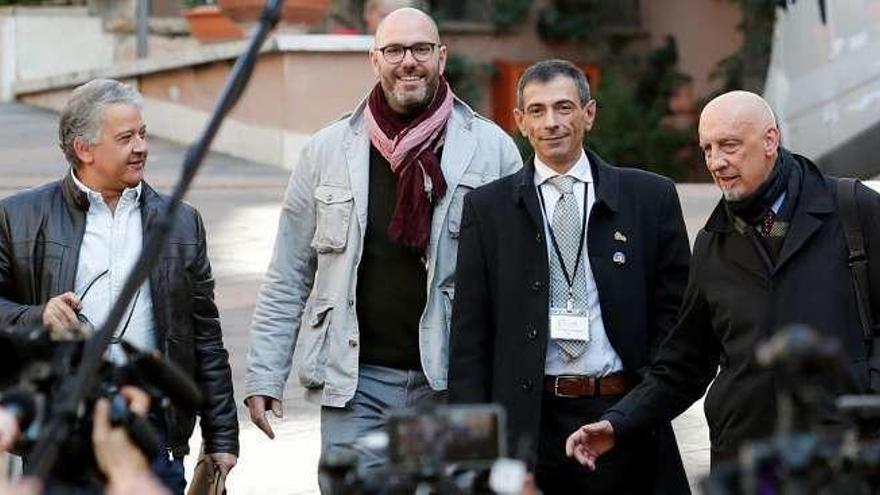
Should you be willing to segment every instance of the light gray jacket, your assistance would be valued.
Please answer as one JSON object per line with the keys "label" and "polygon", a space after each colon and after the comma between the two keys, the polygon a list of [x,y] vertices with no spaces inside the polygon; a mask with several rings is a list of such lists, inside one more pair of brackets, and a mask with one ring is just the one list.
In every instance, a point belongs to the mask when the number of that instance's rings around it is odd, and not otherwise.
{"label": "light gray jacket", "polygon": [[[252,322],[246,395],[266,395],[280,400],[293,361],[300,382],[309,389],[323,388],[321,404],[342,408],[354,395],[357,385],[359,358],[359,333],[355,302],[358,271],[367,219],[370,142],[364,123],[362,102],[353,114],[317,132],[305,146],[285,192],[273,256],[261,289]],[[459,227],[463,198],[469,190],[514,172],[522,166],[520,155],[511,138],[493,123],[483,118],[457,99],[447,126],[441,164],[449,191],[434,208],[427,258],[427,302],[419,323],[420,361],[432,389],[445,390],[447,383],[448,343]]]}

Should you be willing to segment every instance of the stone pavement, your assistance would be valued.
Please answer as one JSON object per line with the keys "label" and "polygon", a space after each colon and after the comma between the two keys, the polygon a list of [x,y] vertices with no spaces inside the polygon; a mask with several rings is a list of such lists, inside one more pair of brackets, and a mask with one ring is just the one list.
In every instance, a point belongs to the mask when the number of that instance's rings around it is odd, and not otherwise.
{"label": "stone pavement", "polygon": [[[275,421],[276,440],[270,441],[251,425],[241,401],[246,367],[248,328],[258,288],[270,256],[281,200],[289,172],[211,153],[187,198],[201,211],[206,222],[210,255],[217,283],[217,299],[222,317],[225,342],[230,354],[241,428],[241,460],[228,479],[229,492],[237,495],[258,494],[317,494],[316,468],[319,449],[318,406],[305,402],[303,389],[293,381],[286,387],[284,420]],[[0,104],[0,198],[22,189],[58,178],[67,169],[56,143],[56,114],[16,104]],[[694,481],[708,471],[708,437],[700,401],[674,422],[689,477]],[[152,139],[147,180],[160,190],[167,192],[177,178],[185,148],[162,140]],[[689,233],[693,237],[708,215],[718,196],[712,185],[683,185],[679,187]],[[199,437],[197,433],[192,440],[194,451],[198,451]],[[192,468],[196,456],[189,456],[188,469]]]}

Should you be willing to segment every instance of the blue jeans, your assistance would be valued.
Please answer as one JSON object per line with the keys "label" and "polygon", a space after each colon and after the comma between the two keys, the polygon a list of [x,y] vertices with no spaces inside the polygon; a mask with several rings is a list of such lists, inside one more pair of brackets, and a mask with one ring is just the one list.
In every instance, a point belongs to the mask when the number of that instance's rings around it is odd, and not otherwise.
{"label": "blue jeans", "polygon": [[363,474],[385,467],[387,459],[386,453],[367,449],[358,444],[357,440],[369,433],[383,430],[389,417],[389,413],[396,410],[429,406],[446,402],[446,393],[434,391],[429,385],[422,371],[410,371],[363,364],[359,369],[357,390],[353,398],[342,408],[324,406],[321,410],[321,453],[347,451],[354,452],[359,458],[359,471]]}
{"label": "blue jeans", "polygon": [[183,457],[176,457],[170,458],[169,453],[164,449],[151,461],[151,470],[168,490],[174,495],[184,495],[186,484],[184,469]]}
{"label": "blue jeans", "polygon": [[160,437],[161,446],[159,452],[151,461],[150,469],[167,489],[174,495],[184,495],[186,484],[183,457],[173,457],[168,447],[168,440],[167,429],[164,419],[161,414],[150,414],[150,420]]}

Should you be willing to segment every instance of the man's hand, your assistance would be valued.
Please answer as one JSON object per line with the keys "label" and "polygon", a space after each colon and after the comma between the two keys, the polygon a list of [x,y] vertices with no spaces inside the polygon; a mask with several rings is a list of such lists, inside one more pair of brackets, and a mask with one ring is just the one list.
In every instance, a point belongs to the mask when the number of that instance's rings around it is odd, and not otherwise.
{"label": "man's hand", "polygon": [[270,409],[277,419],[283,417],[283,409],[281,401],[268,396],[260,395],[254,395],[246,398],[245,403],[247,404],[252,422],[272,440],[275,436],[266,416]]}
{"label": "man's hand", "polygon": [[530,472],[526,476],[523,482],[522,490],[520,495],[537,495],[541,493],[537,485],[536,480],[534,474]]}
{"label": "man's hand", "polygon": [[52,298],[45,305],[42,316],[43,323],[49,330],[51,335],[55,335],[61,333],[71,327],[79,325],[79,321],[77,317],[77,313],[82,307],[81,301],[77,295],[72,292],[67,292]]}
{"label": "man's hand", "polygon": [[604,420],[596,423],[591,423],[583,426],[569,436],[566,442],[566,453],[569,457],[573,457],[581,464],[592,470],[596,470],[596,462],[600,456],[604,454],[613,448],[615,444],[615,439],[613,427],[609,421]]}
{"label": "man's hand", "polygon": [[0,407],[0,453],[9,451],[18,439],[20,435],[20,427],[14,415]]}
{"label": "man's hand", "polygon": [[210,454],[204,454],[212,463],[221,467],[224,471],[228,472],[236,465],[237,461],[237,456],[229,453],[214,453]]}
{"label": "man's hand", "polygon": [[[92,437],[96,461],[100,469],[106,476],[111,487],[128,479],[135,479],[145,473],[149,472],[149,461],[146,457],[130,439],[127,430],[123,427],[113,427],[110,422],[110,402],[103,398],[96,403],[94,411]],[[129,402],[129,407],[132,412],[145,417],[149,409],[149,396],[143,391],[134,387],[123,387],[120,392]]]}

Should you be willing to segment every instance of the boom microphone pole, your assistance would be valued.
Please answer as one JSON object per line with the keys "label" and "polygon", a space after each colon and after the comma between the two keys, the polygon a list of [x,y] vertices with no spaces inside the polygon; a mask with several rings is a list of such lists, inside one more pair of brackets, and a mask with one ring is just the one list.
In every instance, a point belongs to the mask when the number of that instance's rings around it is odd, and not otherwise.
{"label": "boom microphone pole", "polygon": [[250,42],[243,53],[238,57],[209,120],[198,139],[188,150],[182,166],[181,176],[164,211],[147,233],[147,238],[141,253],[103,325],[86,343],[81,363],[75,374],[62,382],[53,400],[55,415],[48,422],[33,450],[31,460],[26,466],[25,473],[46,480],[57,459],[60,446],[64,444],[82,413],[80,406],[88,393],[93,387],[105,353],[111,342],[113,334],[137,290],[147,278],[161,251],[173,227],[175,214],[183,197],[188,190],[224,118],[235,105],[251,77],[258,53],[269,33],[279,21],[283,0],[268,0]]}

